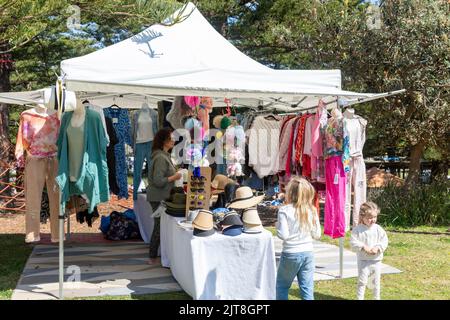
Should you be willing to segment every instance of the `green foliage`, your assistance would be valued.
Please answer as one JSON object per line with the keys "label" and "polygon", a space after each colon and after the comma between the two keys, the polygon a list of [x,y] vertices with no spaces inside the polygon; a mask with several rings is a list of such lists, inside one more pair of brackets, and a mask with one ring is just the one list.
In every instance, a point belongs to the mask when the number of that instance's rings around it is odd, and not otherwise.
{"label": "green foliage", "polygon": [[450,181],[446,180],[437,180],[428,185],[418,185],[413,188],[408,188],[396,187],[391,185],[375,193],[369,194],[370,199],[379,205],[381,212],[379,219],[379,223],[385,226],[394,226],[411,227],[424,225],[431,226],[446,226],[450,225]]}

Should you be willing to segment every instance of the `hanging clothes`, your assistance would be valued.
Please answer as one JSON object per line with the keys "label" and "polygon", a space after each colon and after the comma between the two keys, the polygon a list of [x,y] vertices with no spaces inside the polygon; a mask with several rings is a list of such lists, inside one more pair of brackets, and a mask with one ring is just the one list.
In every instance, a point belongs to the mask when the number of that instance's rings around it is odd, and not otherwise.
{"label": "hanging clothes", "polygon": [[83,159],[78,180],[75,182],[70,181],[69,176],[69,156],[67,130],[72,118],[73,112],[65,112],[62,118],[60,130],[57,143],[58,149],[58,159],[59,165],[56,179],[61,191],[61,199],[60,197],[61,210],[65,210],[65,204],[69,199],[71,195],[86,195],[89,202],[89,213],[93,212],[95,207],[99,203],[109,201],[109,194],[108,171],[106,157],[106,146],[107,142],[102,122],[99,114],[92,110],[86,109],[84,124],[84,137],[85,141],[84,146]]}
{"label": "hanging clothes", "polygon": [[[366,175],[366,169],[363,156],[363,149],[365,141],[365,132],[367,124],[367,120],[347,110],[344,113],[344,125],[348,136],[349,146],[349,171],[347,172],[345,212],[347,231],[352,223],[353,227],[358,226],[359,218],[359,213],[360,207],[366,200],[366,192],[367,188]],[[353,187],[353,214],[352,219],[350,222],[352,198],[352,185]]]}
{"label": "hanging clothes", "polygon": [[107,148],[107,161],[109,182],[109,186],[110,190],[113,194],[118,195],[120,191],[117,181],[116,176],[116,171],[115,150],[115,146],[119,141],[116,134],[111,118],[107,117],[105,119],[106,127],[108,134],[110,138],[110,142]]}
{"label": "hanging clothes", "polygon": [[301,121],[302,117],[300,116],[294,119],[293,127],[294,129],[291,133],[288,145],[288,152],[286,161],[284,164],[285,169],[286,173],[285,179],[290,179],[291,174],[291,170],[295,165],[297,162],[297,160],[293,164],[291,160],[293,156],[295,152],[296,145],[294,144],[296,143],[295,138],[294,140],[296,134],[299,135],[300,125],[301,127]]}
{"label": "hanging clothes", "polygon": [[331,117],[327,122],[325,129],[325,156],[326,186],[325,218],[324,233],[334,238],[343,237],[346,231],[345,212],[346,186],[346,179],[342,157],[344,153],[344,122],[342,114],[341,117]]}
{"label": "hanging clothes", "polygon": [[259,178],[262,178],[266,176],[276,174],[279,170],[279,160],[278,156],[279,148],[279,138],[281,126],[281,119],[273,116],[257,116],[253,123],[252,129],[250,130],[248,143],[249,155],[249,165],[252,165]]}
{"label": "hanging clothes", "polygon": [[116,167],[116,177],[117,183],[119,187],[119,192],[118,197],[119,199],[123,198],[128,199],[128,185],[127,181],[128,173],[128,167],[126,162],[125,147],[125,143],[132,146],[131,131],[131,126],[129,117],[127,109],[115,108],[110,107],[103,109],[105,117],[111,118],[115,130],[119,141],[114,147]]}
{"label": "hanging clothes", "polygon": [[316,181],[325,183],[325,175],[324,152],[324,146],[323,129],[325,128],[327,121],[327,115],[326,106],[324,102],[320,99],[317,109],[312,126],[311,147],[312,154],[311,157],[311,179]]}

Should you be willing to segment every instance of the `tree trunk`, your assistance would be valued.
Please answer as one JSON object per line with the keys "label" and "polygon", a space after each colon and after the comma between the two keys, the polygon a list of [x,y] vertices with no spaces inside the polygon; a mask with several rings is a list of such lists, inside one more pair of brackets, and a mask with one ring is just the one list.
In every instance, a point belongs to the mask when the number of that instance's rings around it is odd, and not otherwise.
{"label": "tree trunk", "polygon": [[[9,105],[5,104],[0,104],[0,172],[4,172],[8,167],[9,169],[9,164],[12,159],[11,146],[9,135]],[[12,63],[9,55],[0,55],[0,92],[6,92],[10,91],[10,75]],[[6,174],[0,177],[1,184],[0,185],[0,192],[6,187],[5,183],[9,183],[10,174],[8,170]],[[0,194],[0,196],[9,196],[11,191],[9,187],[5,191]],[[0,45],[0,50],[7,48],[7,44],[2,44],[4,45]]]}
{"label": "tree trunk", "polygon": [[425,142],[421,141],[417,144],[412,146],[411,151],[410,157],[409,172],[405,182],[405,186],[407,187],[411,187],[415,185],[419,182],[420,166],[420,161],[424,151],[425,146]]}

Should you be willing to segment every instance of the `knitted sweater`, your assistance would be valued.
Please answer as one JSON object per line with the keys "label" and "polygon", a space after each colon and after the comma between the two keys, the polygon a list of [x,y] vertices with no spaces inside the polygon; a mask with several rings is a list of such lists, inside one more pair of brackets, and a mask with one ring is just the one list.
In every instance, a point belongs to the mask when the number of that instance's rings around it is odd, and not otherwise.
{"label": "knitted sweater", "polygon": [[249,165],[253,167],[259,178],[262,178],[269,175],[273,175],[277,173],[279,169],[279,138],[282,122],[277,118],[267,118],[263,116],[257,116],[255,119],[249,133],[248,149],[249,153]]}

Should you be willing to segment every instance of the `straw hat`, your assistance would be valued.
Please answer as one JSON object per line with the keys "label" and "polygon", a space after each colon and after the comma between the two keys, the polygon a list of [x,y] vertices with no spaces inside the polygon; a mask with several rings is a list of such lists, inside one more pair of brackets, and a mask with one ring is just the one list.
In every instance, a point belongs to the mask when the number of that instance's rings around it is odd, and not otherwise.
{"label": "straw hat", "polygon": [[236,191],[236,195],[234,200],[232,200],[228,206],[229,208],[240,209],[244,209],[256,206],[259,203],[264,199],[264,195],[260,196],[254,196],[252,191],[250,187],[246,186],[242,186],[244,187],[239,187]]}
{"label": "straw hat", "polygon": [[244,224],[243,232],[246,233],[250,233],[252,234],[257,233],[261,233],[264,229],[262,225],[258,224]]}
{"label": "straw hat", "polygon": [[262,224],[257,210],[256,207],[250,207],[252,208],[245,209],[243,213],[243,220],[244,224],[251,225],[260,225]]}
{"label": "straw hat", "polygon": [[213,194],[216,194],[224,192],[225,186],[229,183],[234,183],[234,180],[231,179],[226,176],[221,174],[217,174],[211,183],[211,187],[215,189],[215,190],[212,191]]}
{"label": "straw hat", "polygon": [[213,219],[213,213],[207,210],[200,210],[194,220],[192,224],[193,224],[194,228],[205,231],[208,231],[214,228]]}
{"label": "straw hat", "polygon": [[213,118],[213,125],[216,129],[220,129],[221,127],[221,123],[223,116],[219,115]]}

